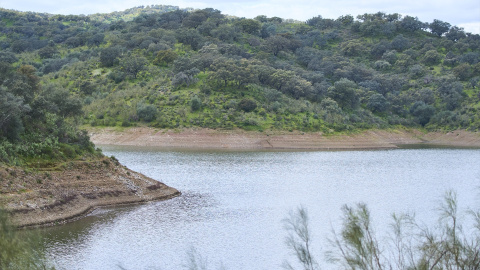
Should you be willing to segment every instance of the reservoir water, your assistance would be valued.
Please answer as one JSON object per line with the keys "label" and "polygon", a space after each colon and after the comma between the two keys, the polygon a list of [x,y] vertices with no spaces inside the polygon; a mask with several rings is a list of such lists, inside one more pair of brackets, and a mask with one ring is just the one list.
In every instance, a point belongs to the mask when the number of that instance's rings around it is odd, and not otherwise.
{"label": "reservoir water", "polygon": [[281,222],[289,212],[302,205],[308,210],[313,238],[313,251],[319,260],[323,260],[323,253],[329,249],[327,238],[332,236],[332,229],[339,231],[341,226],[341,207],[345,204],[366,203],[371,212],[373,224],[380,240],[387,237],[392,213],[415,213],[417,221],[430,226],[437,221],[439,204],[446,191],[453,190],[458,193],[458,203],[462,213],[468,208],[480,209],[480,149],[405,149],[366,151],[298,152],[169,151],[150,148],[102,146],[104,154],[115,156],[122,164],[180,190],[183,195],[170,200],[130,206],[97,209],[86,218],[65,225],[40,230],[43,236],[49,262],[58,269],[188,269],[189,255],[193,250],[208,264],[208,269],[281,269],[282,261],[293,258],[284,241],[286,233]]}

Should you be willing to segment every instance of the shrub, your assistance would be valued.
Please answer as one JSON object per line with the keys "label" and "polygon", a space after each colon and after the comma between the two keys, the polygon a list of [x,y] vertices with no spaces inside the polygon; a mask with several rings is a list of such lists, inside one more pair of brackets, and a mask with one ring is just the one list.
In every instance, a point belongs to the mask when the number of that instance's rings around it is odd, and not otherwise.
{"label": "shrub", "polygon": [[238,104],[239,109],[240,109],[246,112],[250,112],[256,109],[257,108],[257,104],[253,99],[249,98],[243,98]]}
{"label": "shrub", "polygon": [[201,100],[196,96],[192,98],[191,102],[190,106],[191,104],[191,109],[193,112],[197,111],[201,108],[202,104]]}
{"label": "shrub", "polygon": [[156,106],[152,105],[146,105],[142,103],[141,102],[138,106],[137,104],[137,114],[139,118],[147,122],[149,122],[153,121],[156,117],[157,113],[157,109]]}

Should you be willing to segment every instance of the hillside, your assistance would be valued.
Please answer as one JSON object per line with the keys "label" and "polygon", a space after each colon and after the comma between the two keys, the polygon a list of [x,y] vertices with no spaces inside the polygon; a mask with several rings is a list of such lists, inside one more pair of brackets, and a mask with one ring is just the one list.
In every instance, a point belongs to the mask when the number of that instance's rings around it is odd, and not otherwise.
{"label": "hillside", "polygon": [[58,16],[1,10],[0,37],[0,61],[12,63],[14,67],[29,65],[34,66],[44,88],[65,89],[83,105],[83,113],[77,120],[92,126],[147,126],[169,129],[198,127],[216,129],[227,129],[330,132],[400,126],[441,130],[465,129],[474,131],[480,128],[480,93],[478,87],[480,72],[480,37],[441,20],[425,23],[413,17],[381,13],[360,15],[356,18],[346,15],[333,20],[318,16],[301,23],[274,17],[258,16],[254,19],[228,17],[213,9],[195,10],[180,10],[173,7],[147,6],[116,14],[97,14],[90,16]]}
{"label": "hillside", "polygon": [[[438,19],[428,24],[412,17],[381,13],[325,19],[320,16],[301,22],[260,15],[253,19],[231,17],[213,9],[193,10],[167,6],[142,6],[119,12],[86,16],[43,14],[0,9],[0,184],[1,204],[20,220],[29,220],[24,225],[67,219],[85,212],[99,205],[165,198],[177,195],[179,191],[163,186],[154,186],[152,180],[129,171],[113,159],[106,158],[91,142],[87,132],[78,127],[89,128],[98,142],[110,142],[117,137],[123,140],[156,140],[169,146],[172,138],[177,138],[176,147],[188,146],[197,140],[204,140],[203,145],[219,148],[216,138],[232,148],[289,148],[310,149],[389,148],[405,142],[427,142],[463,146],[478,146],[478,133],[440,133],[420,134],[418,130],[441,131],[463,129],[477,132],[480,127],[480,37]],[[123,135],[110,131],[126,128]],[[460,144],[451,137],[464,138]],[[346,131],[352,131],[349,136],[340,136]],[[46,218],[51,213],[58,218]]]}
{"label": "hillside", "polygon": [[[8,211],[11,221],[17,226],[46,225],[66,221],[84,215],[96,207],[114,204],[133,203],[170,198],[179,195],[178,191],[150,178],[127,169],[114,159],[105,157],[100,150],[95,148],[86,131],[79,128],[83,118],[83,102],[81,98],[61,86],[43,84],[41,75],[35,67],[19,60],[24,54],[15,54],[7,50],[1,50],[0,56],[0,208]],[[10,18],[1,16],[2,23],[10,24]],[[2,43],[4,34],[11,28],[2,28]]]}

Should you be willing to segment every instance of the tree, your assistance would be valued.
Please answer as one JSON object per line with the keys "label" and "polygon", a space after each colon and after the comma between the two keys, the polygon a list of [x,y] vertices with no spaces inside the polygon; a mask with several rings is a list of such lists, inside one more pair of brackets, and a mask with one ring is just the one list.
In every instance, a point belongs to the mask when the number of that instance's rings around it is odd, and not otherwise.
{"label": "tree", "polygon": [[430,50],[426,52],[423,58],[423,63],[430,66],[435,65],[440,63],[441,59],[441,55],[435,50]]}
{"label": "tree", "polygon": [[346,42],[342,43],[341,48],[341,49],[345,56],[358,56],[363,54],[367,51],[366,50],[364,46],[361,42],[357,41],[348,41],[350,42]]}
{"label": "tree", "polygon": [[451,26],[450,23],[441,21],[441,20],[434,19],[434,20],[430,25],[429,23],[429,27],[432,33],[438,36],[441,36],[449,30]]}
{"label": "tree", "polygon": [[185,27],[192,28],[196,28],[200,25],[205,21],[207,20],[207,16],[204,11],[200,10],[191,13],[183,19],[182,24]]}
{"label": "tree", "polygon": [[265,48],[275,56],[277,56],[280,51],[287,49],[290,47],[290,42],[291,41],[286,38],[279,35],[275,35],[270,37],[266,39],[264,44]]}
{"label": "tree", "polygon": [[383,112],[387,109],[388,105],[388,103],[384,96],[381,94],[377,93],[372,95],[368,98],[367,107],[373,112]]}
{"label": "tree", "polygon": [[159,50],[157,54],[155,59],[153,63],[156,65],[163,66],[165,66],[171,63],[177,59],[178,55],[174,51],[170,50]]}
{"label": "tree", "polygon": [[[341,231],[337,234],[334,230],[332,237],[328,239],[332,248],[326,253],[328,261],[338,266],[330,268],[368,270],[397,269],[477,269],[480,265],[480,212],[476,210],[469,210],[468,214],[473,220],[473,228],[466,233],[462,228],[456,192],[447,191],[438,207],[438,222],[435,227],[430,228],[416,222],[414,216],[407,214],[392,214],[391,231],[387,241],[379,241],[376,236],[368,207],[363,203],[359,203],[354,206],[343,205],[342,210],[342,223]],[[312,241],[308,215],[305,208],[300,207],[297,211],[289,214],[288,218],[283,220],[285,229],[288,234],[286,240],[287,247],[293,251],[295,257],[304,270],[319,269],[311,250]],[[291,270],[295,269],[287,260],[284,264],[284,268]]]}
{"label": "tree", "polygon": [[308,81],[296,75],[292,77],[279,89],[284,93],[288,94],[297,99],[304,97],[310,96],[313,92],[313,88],[312,83]]}
{"label": "tree", "polygon": [[14,63],[19,60],[18,59],[17,56],[13,53],[9,51],[5,51],[4,50],[0,51],[0,63],[6,63],[10,64]]}
{"label": "tree", "polygon": [[199,33],[205,36],[211,36],[212,34],[212,30],[216,29],[217,27],[217,23],[213,20],[208,20],[204,22],[196,28]]}
{"label": "tree", "polygon": [[240,26],[241,30],[249,34],[258,34],[261,27],[261,23],[256,20],[250,19],[243,19],[241,20],[236,22],[236,25]]}
{"label": "tree", "polygon": [[343,15],[339,17],[338,16],[337,21],[338,21],[342,23],[342,25],[349,25],[353,24],[354,20],[354,17],[351,15]]}
{"label": "tree", "polygon": [[123,58],[121,61],[121,68],[126,74],[130,75],[135,79],[136,79],[139,73],[144,70],[146,65],[147,65],[148,61],[145,57],[139,56],[130,56]]}
{"label": "tree", "polygon": [[353,82],[345,78],[343,78],[336,82],[335,82],[333,86],[328,89],[328,96],[337,102],[339,106],[343,109],[354,109],[358,106],[359,102],[359,96],[357,92],[357,85]]}
{"label": "tree", "polygon": [[382,56],[382,59],[393,65],[397,60],[398,59],[397,52],[396,50],[386,51]]}
{"label": "tree", "polygon": [[439,86],[437,90],[439,96],[442,100],[447,110],[453,110],[457,108],[460,104],[462,97],[463,87],[462,83],[454,80],[450,80],[450,78],[446,78],[439,81]]}
{"label": "tree", "polygon": [[13,41],[11,45],[11,48],[14,53],[21,53],[25,51],[30,49],[31,48],[31,44],[29,44],[27,40],[22,39],[18,39],[18,40]]}
{"label": "tree", "polygon": [[426,104],[432,105],[435,101],[435,97],[434,92],[431,88],[422,88],[416,93],[415,98],[417,100],[422,101]]}
{"label": "tree", "polygon": [[473,72],[472,68],[469,64],[465,63],[463,63],[457,66],[458,67],[453,68],[453,72],[461,81],[465,81],[472,77],[473,76]]}
{"label": "tree", "polygon": [[35,98],[35,94],[39,92],[40,86],[39,82],[40,80],[36,74],[36,70],[33,66],[29,65],[22,65],[16,72],[11,75],[11,80],[7,81],[6,85],[11,93],[17,96],[22,97],[25,103],[28,104]]}
{"label": "tree", "polygon": [[24,127],[21,119],[25,114],[31,110],[30,106],[28,104],[24,104],[23,98],[16,96],[9,92],[8,92],[6,88],[0,85],[0,137],[5,137],[12,141],[17,140]]}
{"label": "tree", "polygon": [[446,38],[452,41],[456,42],[463,38],[466,38],[466,35],[463,28],[455,26],[452,26],[449,31],[445,34]]}
{"label": "tree", "polygon": [[182,72],[177,73],[172,80],[172,86],[176,88],[184,86],[189,86],[198,82],[198,79],[194,77],[199,71],[199,70],[195,68],[193,69]]}
{"label": "tree", "polygon": [[267,23],[262,24],[260,32],[260,36],[263,38],[267,38],[276,34],[277,29],[277,25],[276,24],[271,22],[267,22]]}
{"label": "tree", "polygon": [[400,25],[402,29],[409,32],[413,32],[418,31],[426,27],[425,23],[419,21],[417,17],[412,17],[407,15],[407,16],[404,17],[401,22]]}
{"label": "tree", "polygon": [[264,23],[268,22],[268,17],[265,15],[259,15],[254,18],[254,19],[262,23]]}
{"label": "tree", "polygon": [[209,78],[213,81],[219,82],[223,82],[223,85],[226,86],[229,82],[233,82],[235,78],[236,63],[233,59],[221,58],[217,58],[219,59],[215,59],[211,66],[212,71],[214,71],[209,76]]}
{"label": "tree", "polygon": [[435,113],[435,109],[433,106],[425,104],[423,101],[416,101],[418,102],[414,103],[410,109],[411,114],[416,117],[415,118],[416,120],[420,125],[424,126],[429,122],[431,118]]}
{"label": "tree", "polygon": [[103,67],[111,67],[118,63],[118,59],[117,58],[121,56],[122,52],[122,48],[119,46],[115,46],[113,47],[109,47],[102,50],[100,54],[100,61]]}
{"label": "tree", "polygon": [[307,25],[315,27],[321,24],[321,23],[323,19],[324,18],[320,15],[313,17],[309,19],[308,18],[306,22],[307,24]]}
{"label": "tree", "polygon": [[93,35],[87,40],[87,44],[91,46],[98,46],[104,42],[105,35],[101,33],[97,33]]}
{"label": "tree", "polygon": [[186,45],[190,45],[193,50],[197,50],[201,48],[203,45],[203,37],[197,30],[191,29],[180,29],[180,30],[176,32],[176,37],[178,41],[178,42],[182,43]]}
{"label": "tree", "polygon": [[45,74],[56,72],[62,69],[65,65],[69,64],[71,60],[67,58],[62,58],[64,59],[45,59],[43,62],[43,66],[41,69],[44,75]]}
{"label": "tree", "polygon": [[399,35],[398,35],[392,40],[391,44],[391,48],[398,51],[402,52],[403,51],[409,47],[409,40],[406,38],[401,34]]}
{"label": "tree", "polygon": [[43,59],[49,58],[53,58],[54,55],[58,53],[58,51],[55,47],[51,46],[47,46],[39,50],[38,51],[39,56]]}
{"label": "tree", "polygon": [[212,36],[224,42],[229,42],[237,40],[239,36],[239,34],[236,28],[226,24],[223,24],[214,29],[211,32]]}
{"label": "tree", "polygon": [[[72,117],[81,115],[83,113],[82,108],[82,102],[79,98],[72,96],[68,90],[60,88],[55,87],[54,85],[49,84],[44,86],[41,93],[46,102],[50,104],[46,107],[48,108],[42,107],[49,112],[52,112],[64,118],[67,117]],[[38,111],[42,109],[34,107]]]}

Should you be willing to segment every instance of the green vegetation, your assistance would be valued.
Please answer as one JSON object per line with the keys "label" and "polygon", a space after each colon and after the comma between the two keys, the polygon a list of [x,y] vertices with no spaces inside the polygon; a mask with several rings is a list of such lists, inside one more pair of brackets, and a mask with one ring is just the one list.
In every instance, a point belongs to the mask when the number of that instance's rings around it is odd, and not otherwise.
{"label": "green vegetation", "polygon": [[[461,218],[465,213],[460,213],[457,203],[456,193],[450,191],[445,194],[443,202],[439,206],[438,211],[439,217],[437,226],[427,227],[415,221],[414,217],[410,215],[392,215],[391,233],[385,241],[381,241],[375,233],[367,205],[361,203],[353,207],[345,205],[343,209],[343,225],[339,235],[334,231],[333,237],[328,241],[332,247],[326,254],[329,261],[345,269],[377,270],[388,269],[478,269],[480,265],[480,212],[468,211],[473,227],[462,228]],[[319,265],[311,252],[311,230],[306,209],[301,207],[291,214],[288,218],[284,220],[285,227],[289,233],[286,242],[293,252],[301,269],[309,270],[320,269]],[[290,263],[284,262],[285,269],[296,269]]]}
{"label": "green vegetation", "polygon": [[80,131],[75,128],[75,119],[82,114],[80,99],[74,97],[66,90],[58,88],[52,85],[46,85],[42,87],[39,83],[39,78],[35,73],[34,67],[27,65],[22,65],[16,70],[7,64],[3,64],[0,82],[0,130],[0,163],[5,163],[11,165],[26,165],[40,161],[44,162],[72,159],[85,154],[93,155],[95,151],[85,131]]}
{"label": "green vegetation", "polygon": [[480,36],[438,20],[426,24],[413,17],[381,13],[360,15],[356,19],[349,15],[327,20],[319,16],[301,22],[258,16],[254,19],[228,17],[213,9],[183,10],[169,6],[146,6],[108,14],[97,14],[89,16],[70,16],[15,12],[2,9],[0,27],[2,32],[0,62],[10,63],[16,68],[26,64],[34,67],[44,87],[66,90],[83,104],[84,112],[77,120],[93,126],[122,126],[147,125],[160,128],[180,128],[199,127],[220,129],[321,131],[325,133],[348,130],[402,126],[449,130],[461,128],[474,131],[480,129],[480,93],[478,89],[480,78]]}
{"label": "green vegetation", "polygon": [[43,255],[41,252],[41,243],[38,237],[31,233],[26,231],[17,231],[8,221],[8,214],[1,210],[0,211],[0,269],[8,270],[11,269],[47,269],[46,264],[42,261]]}
{"label": "green vegetation", "polygon": [[[46,164],[97,155],[85,131],[76,128],[83,123],[93,126],[124,126],[147,125],[160,128],[183,128],[198,127],[220,129],[321,131],[325,133],[349,130],[403,126],[445,130],[461,128],[476,131],[480,129],[480,35],[468,33],[457,27],[436,19],[431,23],[424,23],[413,17],[381,13],[360,15],[356,18],[346,15],[332,20],[319,16],[300,22],[260,15],[253,19],[228,17],[213,9],[184,10],[171,6],[142,6],[122,12],[86,16],[41,14],[0,9],[0,164],[30,166],[36,163]],[[332,240],[338,252],[331,258],[347,268],[358,269],[400,268],[405,269],[479,269],[479,214],[475,213],[477,229],[472,238],[460,238],[455,197],[449,194],[442,208],[441,232],[437,234],[418,226],[408,217],[395,217],[395,237],[398,261],[385,261],[377,240],[372,236],[368,210],[364,205],[344,208],[344,227],[339,238]],[[36,263],[27,243],[18,240],[0,212],[0,269],[33,269]],[[288,242],[305,269],[315,269],[315,260],[310,254],[307,216],[304,209],[287,221],[287,229],[292,233]],[[403,239],[415,239],[419,245],[415,250]],[[400,227],[408,225],[412,233],[406,237]]]}

